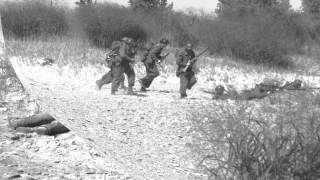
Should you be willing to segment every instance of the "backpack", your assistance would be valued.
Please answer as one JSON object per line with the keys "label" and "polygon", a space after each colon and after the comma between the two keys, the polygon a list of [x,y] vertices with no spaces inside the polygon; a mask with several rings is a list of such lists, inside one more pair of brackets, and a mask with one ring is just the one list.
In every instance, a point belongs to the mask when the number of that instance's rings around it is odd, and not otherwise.
{"label": "backpack", "polygon": [[109,51],[106,55],[107,68],[108,67],[110,68],[112,65],[112,59],[114,59],[118,54],[119,56],[119,51],[122,44],[122,42],[120,41],[113,41],[110,47],[110,53]]}

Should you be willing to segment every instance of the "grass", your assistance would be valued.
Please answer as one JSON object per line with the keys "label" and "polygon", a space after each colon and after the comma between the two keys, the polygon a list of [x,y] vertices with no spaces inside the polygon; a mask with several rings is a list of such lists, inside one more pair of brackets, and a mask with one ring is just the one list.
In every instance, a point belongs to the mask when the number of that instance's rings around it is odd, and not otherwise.
{"label": "grass", "polygon": [[[315,160],[319,157],[315,153],[318,147],[310,144],[318,144],[318,139],[313,135],[308,134],[312,128],[317,129],[318,125],[320,97],[317,92],[301,91],[297,92],[279,93],[263,100],[246,102],[247,101],[213,101],[211,106],[202,107],[199,111],[191,113],[189,118],[194,122],[194,136],[195,140],[193,150],[198,157],[200,165],[215,179],[218,175],[223,178],[228,177],[232,179],[250,179],[251,175],[255,180],[261,177],[275,179],[291,177],[302,177],[313,178],[310,174],[312,167],[305,164],[319,165],[311,158],[301,159],[302,156],[313,156]],[[78,80],[89,80],[87,82],[92,82],[106,72],[108,68],[104,64],[104,55],[107,50],[94,48],[86,41],[70,38],[61,38],[48,41],[33,40],[35,41],[7,40],[6,45],[9,57],[21,57],[30,65],[36,64],[36,58],[48,57],[56,60],[62,75],[73,76]],[[221,84],[229,88],[240,90],[252,88],[266,78],[274,78],[282,82],[291,81],[297,78],[302,79],[305,85],[318,86],[320,78],[307,73],[307,68],[302,71],[292,70],[246,64],[222,57],[205,56],[199,59],[198,67],[200,71],[197,75],[199,82],[197,86],[213,89],[216,85]],[[279,151],[271,148],[273,144],[279,145],[282,141],[289,147],[294,148],[294,144],[301,144],[301,149],[290,156],[288,164],[277,161],[272,157],[282,158],[288,151],[281,146]],[[168,77],[175,76],[175,58],[171,54],[165,61],[166,65],[161,76]],[[143,65],[138,62],[135,69],[138,78],[145,74]],[[267,150],[262,148],[262,145],[256,146],[258,152],[253,152],[243,149],[251,144],[257,145],[259,143],[267,147]],[[279,172],[268,171],[262,167],[269,166],[280,168]],[[230,144],[237,145],[241,148],[231,153]],[[310,64],[305,63],[305,68],[317,61],[309,57]],[[251,168],[250,172],[241,168],[245,165]],[[264,162],[257,161],[257,157],[269,160]],[[249,153],[260,153],[250,159]],[[249,158],[248,162],[244,162],[243,156]],[[303,138],[302,144],[296,138]],[[292,169],[288,170],[287,166],[292,164]],[[174,53],[174,48],[167,50]],[[302,166],[307,168],[298,171]],[[251,139],[255,137],[259,137],[255,141]],[[295,58],[305,58],[296,56]]]}
{"label": "grass", "polygon": [[211,175],[211,179],[235,180],[262,179],[266,180],[277,179],[317,179],[320,173],[316,167],[319,167],[320,154],[318,153],[320,146],[320,133],[319,92],[296,92],[275,94],[267,99],[248,102],[246,101],[214,101],[210,107],[203,107],[201,111],[191,113],[190,116],[194,126],[194,140],[193,149],[194,153],[198,155],[199,164],[207,173]]}
{"label": "grass", "polygon": [[[314,65],[318,63],[316,59],[309,56],[294,56],[296,62],[300,64],[297,69],[283,69],[274,67],[246,64],[242,62],[232,60],[231,58],[221,57],[207,54],[200,58],[197,64],[200,78],[204,78],[209,81],[213,81],[217,84],[231,84],[239,89],[251,87],[263,80],[265,78],[274,78],[283,81],[299,78],[313,86],[317,83],[308,77],[315,76],[319,67]],[[105,53],[109,50],[94,47],[87,41],[75,38],[66,38],[54,38],[48,41],[36,40],[29,40],[25,41],[8,39],[6,42],[7,52],[9,56],[20,56],[28,59],[29,63],[36,63],[34,59],[46,57],[54,59],[60,67],[67,65],[79,67],[88,65],[101,66],[104,64]],[[163,72],[166,76],[175,75],[176,68],[174,55],[176,48],[172,47],[166,50],[172,54],[165,60],[165,68]],[[137,62],[137,70],[139,73],[144,74],[144,67],[139,61],[139,53],[138,51]],[[313,73],[309,73],[312,66]],[[302,69],[302,63],[304,66]]]}

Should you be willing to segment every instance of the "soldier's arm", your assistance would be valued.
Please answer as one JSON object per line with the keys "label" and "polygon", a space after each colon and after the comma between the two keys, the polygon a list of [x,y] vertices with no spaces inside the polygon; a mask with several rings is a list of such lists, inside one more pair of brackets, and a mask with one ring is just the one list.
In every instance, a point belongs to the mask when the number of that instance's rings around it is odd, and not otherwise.
{"label": "soldier's arm", "polygon": [[182,67],[186,67],[187,65],[188,64],[184,63],[183,58],[184,58],[184,54],[182,53],[180,53],[177,58],[176,63],[178,66]]}

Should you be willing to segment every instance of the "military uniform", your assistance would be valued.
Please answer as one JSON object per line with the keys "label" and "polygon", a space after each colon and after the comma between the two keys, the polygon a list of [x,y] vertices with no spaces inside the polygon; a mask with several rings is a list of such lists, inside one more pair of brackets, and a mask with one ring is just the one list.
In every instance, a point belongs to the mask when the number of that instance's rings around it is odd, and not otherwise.
{"label": "military uniform", "polygon": [[287,82],[279,89],[290,90],[294,90],[301,89],[302,85],[302,81],[298,79],[297,79],[292,82]]}
{"label": "military uniform", "polygon": [[127,76],[128,80],[128,94],[132,94],[133,92],[133,88],[135,81],[135,73],[132,64],[134,61],[134,57],[136,53],[137,52],[133,50],[133,48],[128,41],[122,43],[119,50],[119,55],[115,56],[116,62],[116,64],[114,68],[112,84],[111,91],[112,95],[113,94],[117,91],[118,86],[121,82],[124,72]]}
{"label": "military uniform", "polygon": [[188,69],[184,72],[184,69],[187,65],[189,61],[195,57],[195,55],[194,51],[190,48],[189,49],[185,49],[177,54],[177,58],[176,63],[178,66],[176,74],[180,79],[180,92],[181,98],[183,98],[187,96],[186,90],[189,89],[190,89],[196,84],[197,80],[195,76],[195,74],[192,69],[193,64],[191,63]]}
{"label": "military uniform", "polygon": [[[109,72],[102,76],[101,79],[97,80],[96,83],[99,90],[101,89],[103,85],[107,84],[112,83],[113,78],[116,72],[116,69],[119,64],[118,62],[117,64],[118,59],[116,59],[117,54],[119,54],[119,49],[117,50],[116,51],[115,46],[120,46],[121,42],[119,41],[114,41],[111,46],[111,52],[107,55],[106,59],[107,65],[110,69]],[[117,86],[120,86],[120,88],[125,88],[124,84],[125,76],[123,75],[122,74],[120,84]]]}
{"label": "military uniform", "polygon": [[262,83],[258,84],[253,88],[249,90],[244,90],[240,93],[234,92],[236,91],[230,92],[226,92],[223,86],[220,85],[216,87],[212,97],[214,99],[230,99],[243,100],[262,99],[271,94],[276,92],[280,90],[297,90],[301,89],[302,84],[301,80],[297,79],[292,82],[286,82],[285,85],[281,86],[279,81],[273,80],[271,80],[267,79],[269,80],[264,80]]}
{"label": "military uniform", "polygon": [[54,135],[69,132],[69,129],[59,122],[54,119],[53,117],[48,114],[39,114],[20,119],[15,121],[11,120],[9,120],[9,126],[19,132],[28,133],[36,132],[37,133],[43,135]]}
{"label": "military uniform", "polygon": [[154,45],[148,50],[145,52],[143,62],[146,68],[146,76],[143,78],[139,80],[139,81],[141,85],[141,91],[145,91],[147,87],[148,88],[149,88],[154,79],[160,74],[158,69],[157,64],[160,61],[162,61],[163,57],[161,56],[162,50],[166,47],[169,42],[168,40],[164,39],[162,39],[159,44]]}
{"label": "military uniform", "polygon": [[227,100],[225,99],[242,100],[246,100],[261,99],[271,94],[274,91],[265,90],[260,86],[259,85],[254,88],[249,90],[245,90],[240,93],[238,93],[235,91],[226,92],[223,86],[217,86],[214,93],[213,94],[212,99]]}

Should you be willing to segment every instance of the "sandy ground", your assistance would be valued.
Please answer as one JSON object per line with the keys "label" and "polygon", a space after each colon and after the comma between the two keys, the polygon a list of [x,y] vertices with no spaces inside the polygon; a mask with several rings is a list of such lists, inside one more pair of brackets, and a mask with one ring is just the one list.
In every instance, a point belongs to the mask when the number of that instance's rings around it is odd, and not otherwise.
{"label": "sandy ground", "polygon": [[[1,129],[5,132],[1,134],[0,170],[4,172],[4,178],[19,174],[22,178],[49,179],[175,179],[207,179],[206,175],[196,166],[196,160],[189,147],[193,140],[190,131],[192,122],[188,117],[189,113],[212,103],[211,95],[202,91],[204,89],[209,90],[218,84],[231,86],[237,90],[253,87],[265,78],[275,78],[284,81],[299,78],[309,85],[314,86],[319,84],[319,77],[289,73],[280,74],[272,72],[268,73],[250,72],[250,74],[244,70],[226,67],[215,67],[211,69],[202,69],[202,73],[198,74],[198,84],[190,91],[188,99],[179,100],[179,79],[172,75],[164,74],[157,78],[147,93],[139,93],[135,96],[127,96],[122,90],[115,96],[110,95],[110,85],[104,86],[102,90],[98,91],[95,86],[95,81],[105,73],[108,69],[95,66],[77,67],[67,66],[63,67],[51,66],[43,66],[32,64],[20,57],[12,57],[11,60],[19,77],[32,97],[40,104],[41,112],[48,112],[71,129],[71,133],[55,137],[50,137],[33,135],[27,136],[8,131],[6,127],[6,122],[2,121]],[[141,78],[143,70],[138,69],[137,79]],[[137,83],[135,91],[140,88]]]}
{"label": "sandy ground", "polygon": [[[76,74],[70,71],[56,67],[44,67],[36,65],[27,65],[15,60],[12,60],[19,77],[32,97],[38,101],[41,107],[40,111],[49,113],[70,128],[77,138],[82,139],[84,144],[95,150],[102,163],[90,162],[102,173],[117,172],[123,176],[133,179],[203,179],[207,177],[196,168],[193,156],[188,147],[192,140],[189,132],[191,124],[187,118],[187,113],[201,105],[210,102],[210,94],[202,93],[196,88],[189,93],[189,98],[185,100],[179,99],[179,79],[175,77],[159,77],[147,93],[139,93],[135,96],[126,96],[124,91],[120,91],[115,97],[110,95],[110,85],[106,86],[99,92],[95,86],[95,81],[103,74],[104,70],[95,74],[92,72],[93,68],[84,69]],[[56,143],[68,141],[57,137],[53,139]],[[80,153],[78,160],[86,162],[85,156]],[[58,164],[73,157],[66,156],[60,160]],[[56,162],[55,158],[48,158],[46,162],[52,161]],[[42,152],[38,152],[42,159]],[[66,165],[73,167],[72,163]],[[81,146],[77,148],[84,150]]]}

